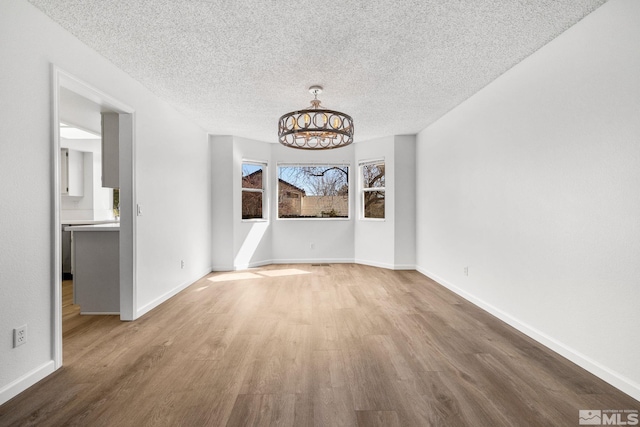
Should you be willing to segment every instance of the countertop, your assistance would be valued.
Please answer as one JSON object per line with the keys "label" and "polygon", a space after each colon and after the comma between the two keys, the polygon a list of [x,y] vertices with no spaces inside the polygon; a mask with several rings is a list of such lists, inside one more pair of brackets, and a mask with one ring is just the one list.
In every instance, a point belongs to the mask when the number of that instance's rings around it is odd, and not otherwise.
{"label": "countertop", "polygon": [[120,222],[112,222],[110,223],[101,223],[89,225],[74,225],[68,226],[63,229],[66,231],[80,232],[93,231],[93,232],[100,231],[119,231],[120,227]]}
{"label": "countertop", "polygon": [[94,225],[99,224],[118,223],[119,221],[114,219],[112,220],[62,220],[59,222],[63,225],[75,226],[76,225]]}

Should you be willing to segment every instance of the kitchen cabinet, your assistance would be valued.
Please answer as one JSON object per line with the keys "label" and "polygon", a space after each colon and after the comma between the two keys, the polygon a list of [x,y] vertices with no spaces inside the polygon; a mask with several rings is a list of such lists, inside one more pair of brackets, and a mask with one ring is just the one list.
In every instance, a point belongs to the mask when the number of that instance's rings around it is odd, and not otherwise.
{"label": "kitchen cabinet", "polygon": [[[67,227],[74,226],[93,225],[112,224],[116,224],[119,222],[115,220],[71,220],[65,219],[61,221],[61,242],[62,280],[69,280],[73,278],[74,267],[73,258],[73,252],[72,231],[66,230]],[[76,303],[74,297],[74,304]]]}
{"label": "kitchen cabinet", "polygon": [[102,224],[65,227],[65,231],[73,231],[73,262],[74,266],[73,281],[74,303],[80,305],[80,314],[119,314],[120,310],[119,223]]}
{"label": "kitchen cabinet", "polygon": [[61,148],[61,165],[60,169],[61,177],[61,194],[71,196],[82,197],[84,192],[84,154],[83,152],[66,148]]}
{"label": "kitchen cabinet", "polygon": [[101,135],[102,139],[102,187],[113,188],[119,188],[119,160],[120,126],[120,114],[116,113],[102,113],[102,131]]}

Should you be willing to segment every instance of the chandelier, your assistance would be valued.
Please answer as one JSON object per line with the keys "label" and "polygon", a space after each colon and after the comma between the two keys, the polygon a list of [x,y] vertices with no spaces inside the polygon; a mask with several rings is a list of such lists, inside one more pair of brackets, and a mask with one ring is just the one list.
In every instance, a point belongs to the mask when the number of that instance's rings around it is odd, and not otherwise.
{"label": "chandelier", "polygon": [[279,142],[288,147],[312,150],[320,150],[344,147],[352,143],[354,131],[353,120],[349,115],[337,111],[325,109],[320,106],[321,101],[317,99],[318,94],[322,93],[323,88],[319,86],[311,86],[308,91],[314,95],[310,108],[288,113],[280,117],[278,129]]}

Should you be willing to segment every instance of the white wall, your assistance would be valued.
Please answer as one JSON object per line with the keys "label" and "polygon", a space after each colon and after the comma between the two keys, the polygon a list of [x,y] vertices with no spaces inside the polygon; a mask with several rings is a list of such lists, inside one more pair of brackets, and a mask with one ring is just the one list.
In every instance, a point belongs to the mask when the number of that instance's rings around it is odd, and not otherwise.
{"label": "white wall", "polygon": [[[211,271],[211,181],[210,154],[207,134],[200,128],[187,121],[167,104],[160,104],[154,99],[147,105],[142,105],[136,115],[136,197],[143,214],[137,217],[136,226],[137,247],[136,251],[137,267],[137,297],[138,316],[143,314]],[[184,260],[184,268],[180,267]]]}
{"label": "white wall", "polygon": [[[232,136],[211,136],[212,168],[213,238],[212,264],[215,271],[226,271],[254,267],[271,263],[271,220],[242,220],[241,202],[242,162],[247,161],[263,162],[271,166],[271,144]],[[266,193],[268,197],[272,193],[268,187]],[[270,175],[270,168],[265,172]]]}
{"label": "white wall", "polygon": [[233,136],[210,136],[211,155],[212,197],[212,269],[216,271],[225,271],[234,270],[234,230],[235,226],[234,207],[234,186],[232,185],[234,174],[233,160],[234,146]]}
{"label": "white wall", "polygon": [[269,164],[266,171],[267,183],[266,193],[269,206],[265,207],[266,212],[271,213],[269,207],[275,203],[269,196],[273,191],[273,183],[268,180],[274,166],[271,161],[271,144],[246,139],[234,136],[233,171],[233,203],[234,233],[234,268],[240,269],[264,265],[271,262],[272,250],[271,226],[269,220],[264,221],[256,220],[242,220],[242,198],[241,194],[242,182],[242,162],[247,161],[255,161]]}
{"label": "white wall", "polygon": [[395,135],[393,172],[394,182],[394,209],[395,213],[394,224],[394,269],[415,269],[416,261],[416,145],[416,135]]}
{"label": "white wall", "polygon": [[[274,263],[305,262],[354,262],[354,192],[355,186],[351,185],[349,197],[351,205],[350,219],[277,219],[277,201],[271,202],[272,234],[272,258]],[[307,162],[316,163],[345,163],[350,165],[350,182],[355,182],[354,151],[353,145],[338,149],[316,152],[294,149],[277,144],[272,144],[272,163],[270,183],[272,189],[277,187],[277,163],[303,163]]]}
{"label": "white wall", "polygon": [[72,125],[99,135],[102,131],[101,120],[102,107],[96,103],[64,87],[59,91],[59,118],[61,122],[68,125]]}
{"label": "white wall", "polygon": [[[358,192],[354,195],[356,200],[354,214],[358,219],[355,224],[355,261],[364,264],[393,269],[395,265],[395,182],[394,178],[395,164],[395,138],[390,136],[370,141],[355,144],[354,176],[352,189]],[[358,175],[360,171],[358,166],[360,162],[383,159],[385,163],[385,220],[360,219],[362,214],[362,198],[360,192],[361,183]]]}
{"label": "white wall", "polygon": [[[420,270],[640,400],[640,285],[640,24],[640,2],[633,0],[612,0],[511,70],[418,135],[417,160],[417,263]],[[469,266],[469,276],[463,275],[463,267]]]}
{"label": "white wall", "polygon": [[[385,220],[358,220],[355,224],[355,261],[362,264],[394,269],[415,269],[415,177],[415,156],[416,138],[412,135],[397,135],[355,144],[355,165],[368,160],[385,159]],[[362,211],[362,199],[359,192],[355,196],[356,215],[359,219]],[[360,183],[354,180],[353,190],[360,190]]]}
{"label": "white wall", "polygon": [[[211,184],[208,141],[205,132],[188,121],[111,63],[81,43],[24,0],[0,0],[0,57],[4,58],[0,71],[0,107],[3,112],[0,124],[0,171],[3,183],[3,198],[13,203],[0,203],[0,404],[54,370],[52,292],[53,233],[59,227],[53,223],[53,165],[51,64],[57,66],[123,103],[135,109],[135,192],[144,214],[136,220],[137,314],[144,313],[211,269]],[[16,349],[12,349],[12,329],[28,324],[28,343]],[[186,259],[185,269],[180,269],[180,259]]]}

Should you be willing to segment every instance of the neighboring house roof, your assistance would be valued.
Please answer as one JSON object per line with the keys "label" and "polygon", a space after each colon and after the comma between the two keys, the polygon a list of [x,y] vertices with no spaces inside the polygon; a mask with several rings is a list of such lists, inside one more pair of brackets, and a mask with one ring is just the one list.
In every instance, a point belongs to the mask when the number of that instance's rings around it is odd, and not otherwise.
{"label": "neighboring house roof", "polygon": [[305,190],[302,189],[296,186],[295,186],[284,180],[279,178],[279,180],[278,178],[279,183],[283,184],[287,187],[291,187],[290,188],[303,194],[303,195],[307,195],[306,194]]}
{"label": "neighboring house roof", "polygon": [[[287,186],[296,191],[300,192],[304,195],[307,195],[306,194],[305,190],[298,187],[284,180],[279,178],[278,181],[286,186]],[[248,178],[248,179],[261,177],[262,175],[262,170],[260,169],[250,174],[243,177],[244,178]]]}

